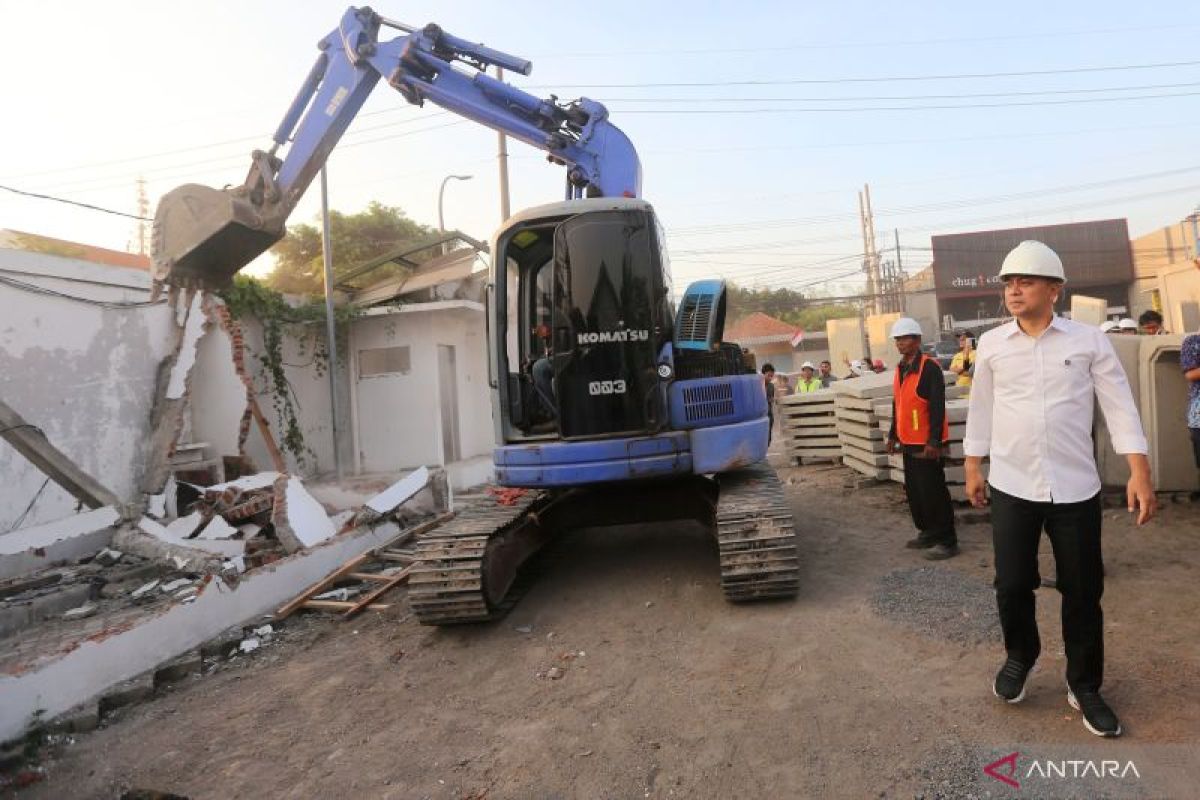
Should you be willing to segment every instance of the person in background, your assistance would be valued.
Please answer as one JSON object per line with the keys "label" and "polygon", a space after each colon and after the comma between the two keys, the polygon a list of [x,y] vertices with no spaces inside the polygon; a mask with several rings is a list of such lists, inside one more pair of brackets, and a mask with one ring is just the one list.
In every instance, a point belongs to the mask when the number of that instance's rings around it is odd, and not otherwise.
{"label": "person in background", "polygon": [[1131,318],[1122,318],[1117,324],[1117,333],[1124,335],[1136,335],[1138,332],[1138,324]]}
{"label": "person in background", "polygon": [[812,363],[807,361],[802,364],[801,371],[801,375],[797,382],[796,389],[797,393],[810,393],[824,388],[820,379],[815,376],[815,369]]}
{"label": "person in background", "polygon": [[974,343],[973,338],[968,331],[962,330],[955,333],[960,348],[953,358],[948,369],[957,376],[955,386],[970,386],[975,360]]}
{"label": "person in background", "polygon": [[832,374],[832,363],[828,360],[822,360],[819,365],[818,379],[821,381],[822,388],[829,388],[830,384],[838,380],[838,378]]}
{"label": "person in background", "polygon": [[[1181,365],[1185,379],[1189,382],[1189,402],[1187,408],[1187,424],[1190,434],[1195,462],[1198,472],[1200,472],[1200,332],[1185,337],[1181,349]],[[1192,499],[1200,499],[1200,491],[1192,492]]]}
{"label": "person in background", "polygon": [[775,373],[775,369],[771,363],[764,363],[761,369],[763,380],[768,412],[769,426],[768,444],[770,444],[773,433],[774,423],[775,385],[774,381]]}
{"label": "person in background", "polygon": [[1119,332],[1117,322],[1110,320],[1106,320],[1099,325],[1100,332],[1107,334],[1113,334]]}
{"label": "person in background", "polygon": [[776,373],[774,380],[776,385],[775,394],[776,401],[784,397],[789,396],[795,392],[787,375],[782,373]]}
{"label": "person in background", "polygon": [[1092,422],[1097,401],[1104,415],[1115,451],[1125,455],[1131,475],[1126,488],[1128,509],[1139,527],[1154,517],[1157,507],[1145,436],[1126,375],[1110,341],[1095,328],[1058,317],[1053,310],[1066,280],[1061,258],[1045,244],[1028,239],[1008,253],[1000,269],[1006,308],[1014,319],[985,333],[980,340],[964,441],[966,494],[977,508],[987,504],[981,459],[990,455],[991,516],[995,572],[994,585],[1007,659],[993,680],[993,693],[1004,702],[1017,703],[1025,697],[1025,683],[1041,652],[1034,591],[1041,585],[1038,551],[1043,530],[1049,537],[1054,555],[1066,661],[1067,703],[1081,712],[1086,729],[1097,736],[1116,737],[1123,731],[1118,718],[1100,694],[1104,673],[1104,641],[1101,482],[1096,466]]}
{"label": "person in background", "polygon": [[1149,336],[1164,335],[1168,333],[1163,326],[1163,316],[1158,312],[1152,309],[1144,312],[1139,316],[1138,321],[1139,326],[1142,333]]}
{"label": "person in background", "polygon": [[919,323],[910,318],[900,318],[893,325],[891,334],[901,358],[895,370],[893,384],[893,419],[887,440],[888,453],[903,453],[905,492],[918,536],[905,544],[907,548],[925,550],[924,558],[931,560],[941,560],[955,556],[959,552],[952,501],[945,479],[944,456],[949,436],[945,399],[945,382],[943,372],[937,360],[921,351],[922,332]]}

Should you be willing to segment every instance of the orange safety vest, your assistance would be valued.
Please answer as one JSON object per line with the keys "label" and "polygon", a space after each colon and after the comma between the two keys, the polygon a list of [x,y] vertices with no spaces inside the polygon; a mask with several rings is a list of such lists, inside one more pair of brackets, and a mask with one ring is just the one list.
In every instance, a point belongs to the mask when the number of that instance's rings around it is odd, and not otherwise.
{"label": "orange safety vest", "polygon": [[[929,356],[921,354],[917,369],[908,373],[902,382],[900,377],[903,360],[896,368],[893,385],[896,415],[895,423],[897,439],[905,445],[924,445],[930,443],[930,418],[928,401],[920,397],[917,391],[919,380]],[[949,439],[949,429],[948,416],[943,416],[941,438],[931,443],[938,446]]]}

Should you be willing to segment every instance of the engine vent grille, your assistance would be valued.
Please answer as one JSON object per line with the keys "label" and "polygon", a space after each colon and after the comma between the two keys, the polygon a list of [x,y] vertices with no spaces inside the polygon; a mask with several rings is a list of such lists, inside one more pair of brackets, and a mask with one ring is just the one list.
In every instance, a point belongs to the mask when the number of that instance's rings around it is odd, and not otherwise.
{"label": "engine vent grille", "polygon": [[706,342],[709,335],[709,329],[711,322],[715,297],[713,294],[697,294],[684,297],[678,336],[680,341],[699,342]]}
{"label": "engine vent grille", "polygon": [[685,417],[690,422],[711,420],[733,415],[735,411],[732,386],[728,382],[710,385],[685,388],[683,394]]}

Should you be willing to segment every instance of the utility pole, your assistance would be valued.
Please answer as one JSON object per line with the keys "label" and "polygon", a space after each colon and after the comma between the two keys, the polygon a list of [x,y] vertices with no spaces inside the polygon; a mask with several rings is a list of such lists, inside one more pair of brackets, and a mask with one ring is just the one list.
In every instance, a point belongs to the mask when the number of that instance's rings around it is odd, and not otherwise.
{"label": "utility pole", "polygon": [[896,259],[896,276],[897,284],[895,288],[897,308],[894,309],[902,313],[906,311],[905,306],[904,283],[905,275],[903,270],[898,230],[894,228],[894,235]]}
{"label": "utility pole", "polygon": [[322,244],[324,268],[324,287],[327,330],[328,355],[329,361],[328,368],[330,384],[332,424],[331,428],[334,460],[336,476],[340,483],[344,476],[340,450],[340,422],[337,371],[336,325],[334,316],[332,250],[330,234],[330,221],[328,207],[327,177],[326,168],[322,166],[320,173],[322,231]]}
{"label": "utility pole", "polygon": [[[500,202],[501,222],[506,221],[510,215],[509,181],[508,168],[508,157],[506,137],[503,132],[498,132],[498,152],[499,174]],[[497,67],[497,79],[503,81],[503,68]]]}
{"label": "utility pole", "polygon": [[869,184],[864,184],[864,189],[859,194],[860,218],[863,238],[864,256],[864,270],[867,274],[867,287],[873,313],[877,314],[882,313],[882,305],[880,273],[880,259],[877,249],[873,215],[870,196]]}
{"label": "utility pole", "polygon": [[137,254],[144,256],[149,255],[148,238],[148,232],[146,221],[150,212],[150,207],[146,190],[146,182],[144,177],[139,176],[136,181],[137,191],[136,207],[139,218],[137,229]]}

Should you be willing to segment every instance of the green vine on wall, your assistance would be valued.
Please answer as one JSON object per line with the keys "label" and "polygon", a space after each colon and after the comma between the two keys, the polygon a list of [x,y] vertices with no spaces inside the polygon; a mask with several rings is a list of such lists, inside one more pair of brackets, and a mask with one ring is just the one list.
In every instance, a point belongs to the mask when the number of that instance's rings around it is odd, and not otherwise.
{"label": "green vine on wall", "polygon": [[[329,349],[323,334],[326,315],[324,302],[312,302],[296,306],[291,305],[281,295],[250,276],[235,276],[233,285],[219,293],[235,320],[254,319],[261,324],[263,336],[263,350],[255,355],[262,367],[276,414],[282,428],[281,445],[302,464],[314,453],[306,445],[297,413],[299,402],[294,389],[287,378],[285,368],[312,365],[318,376],[323,376],[329,367]],[[360,313],[355,307],[335,307],[335,334],[339,353],[346,354],[348,322]],[[283,355],[283,343],[286,335],[295,341],[302,356],[312,352],[311,364],[298,365],[285,363]]]}

